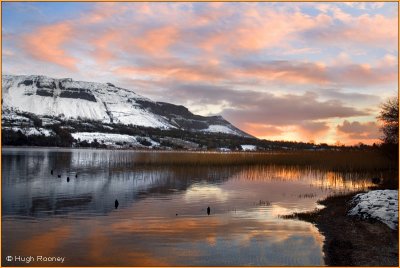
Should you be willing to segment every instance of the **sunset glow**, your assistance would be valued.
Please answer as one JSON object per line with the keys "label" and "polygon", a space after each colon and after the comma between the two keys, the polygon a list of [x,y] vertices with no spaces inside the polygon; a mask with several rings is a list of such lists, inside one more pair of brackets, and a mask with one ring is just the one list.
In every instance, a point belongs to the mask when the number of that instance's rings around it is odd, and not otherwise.
{"label": "sunset glow", "polygon": [[380,103],[398,93],[398,2],[352,3],[217,3],[159,3],[74,3],[62,2],[56,3],[4,2],[2,6],[3,17],[2,44],[3,74],[34,74],[96,82],[109,82],[155,100],[184,105],[192,112],[204,115],[221,115],[237,127],[256,137],[273,140],[283,140],[352,145],[360,142],[368,144],[378,142],[381,135],[377,118]]}

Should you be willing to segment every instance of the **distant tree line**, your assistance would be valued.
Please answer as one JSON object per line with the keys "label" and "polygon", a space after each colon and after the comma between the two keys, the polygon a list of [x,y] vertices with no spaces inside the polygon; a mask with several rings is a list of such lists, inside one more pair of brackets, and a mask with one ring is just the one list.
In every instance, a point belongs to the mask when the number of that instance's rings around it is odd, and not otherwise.
{"label": "distant tree line", "polygon": [[[148,138],[156,142],[160,143],[161,147],[176,149],[185,149],[181,144],[173,142],[173,139],[179,139],[198,144],[198,150],[215,150],[221,148],[225,148],[235,151],[242,151],[241,145],[255,145],[259,151],[268,150],[366,150],[377,149],[377,146],[370,146],[362,144],[355,146],[333,145],[329,145],[325,143],[317,144],[310,142],[272,141],[221,133],[196,132],[179,129],[161,129],[112,123],[105,123],[98,121],[80,118],[76,119],[64,119],[62,120],[58,117],[44,116],[43,121],[45,118],[57,123],[51,125],[47,124],[45,127],[52,130],[54,135],[50,136],[40,135],[33,135],[27,136],[21,131],[13,131],[11,127],[16,123],[12,121],[3,121],[2,140],[2,145],[27,146],[88,147],[97,148],[106,148],[105,142],[96,140],[90,142],[83,140],[75,140],[70,133],[79,132],[96,132],[122,134],[140,137],[136,140],[142,145],[148,147],[152,145]],[[33,114],[27,113],[22,113],[19,115],[29,118],[31,122],[29,126],[38,128],[43,127],[42,119]],[[125,147],[133,147],[129,144],[119,143],[118,145]]]}

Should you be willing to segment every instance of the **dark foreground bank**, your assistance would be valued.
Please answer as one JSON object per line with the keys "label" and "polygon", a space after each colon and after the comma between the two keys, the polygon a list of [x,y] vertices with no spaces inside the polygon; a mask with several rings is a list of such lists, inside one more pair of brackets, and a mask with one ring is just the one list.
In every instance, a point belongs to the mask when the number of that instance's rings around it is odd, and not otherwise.
{"label": "dark foreground bank", "polygon": [[346,195],[330,197],[320,202],[318,202],[326,207],[321,210],[305,213],[297,213],[293,215],[287,216],[287,218],[295,218],[314,223],[320,231],[325,237],[325,242],[323,248],[325,255],[325,263],[330,266],[399,266],[398,245],[398,230],[392,230],[384,224],[378,221],[373,221],[361,220],[355,217],[346,216],[347,212],[350,208],[349,202],[356,193]]}

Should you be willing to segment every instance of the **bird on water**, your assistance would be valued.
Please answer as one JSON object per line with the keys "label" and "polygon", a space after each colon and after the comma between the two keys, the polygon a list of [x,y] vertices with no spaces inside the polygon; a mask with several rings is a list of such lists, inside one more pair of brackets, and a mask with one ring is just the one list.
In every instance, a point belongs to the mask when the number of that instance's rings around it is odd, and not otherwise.
{"label": "bird on water", "polygon": [[51,170],[51,175],[53,175],[53,170]]}
{"label": "bird on water", "polygon": [[210,207],[207,207],[207,214],[210,215]]}
{"label": "bird on water", "polygon": [[117,199],[115,201],[115,209],[117,209],[119,205],[119,203]]}

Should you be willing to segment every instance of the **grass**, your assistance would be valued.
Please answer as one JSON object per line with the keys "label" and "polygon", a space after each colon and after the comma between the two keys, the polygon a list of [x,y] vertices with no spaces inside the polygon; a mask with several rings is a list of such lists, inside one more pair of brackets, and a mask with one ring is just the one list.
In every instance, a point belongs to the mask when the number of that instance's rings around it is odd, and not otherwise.
{"label": "grass", "polygon": [[223,166],[254,165],[271,165],[294,166],[307,166],[324,170],[352,172],[353,171],[379,171],[388,170],[392,168],[391,164],[381,155],[379,151],[374,151],[306,151],[284,152],[252,153],[226,153],[204,152],[181,152],[149,153],[139,153],[133,162],[137,165],[173,165],[196,166]]}

